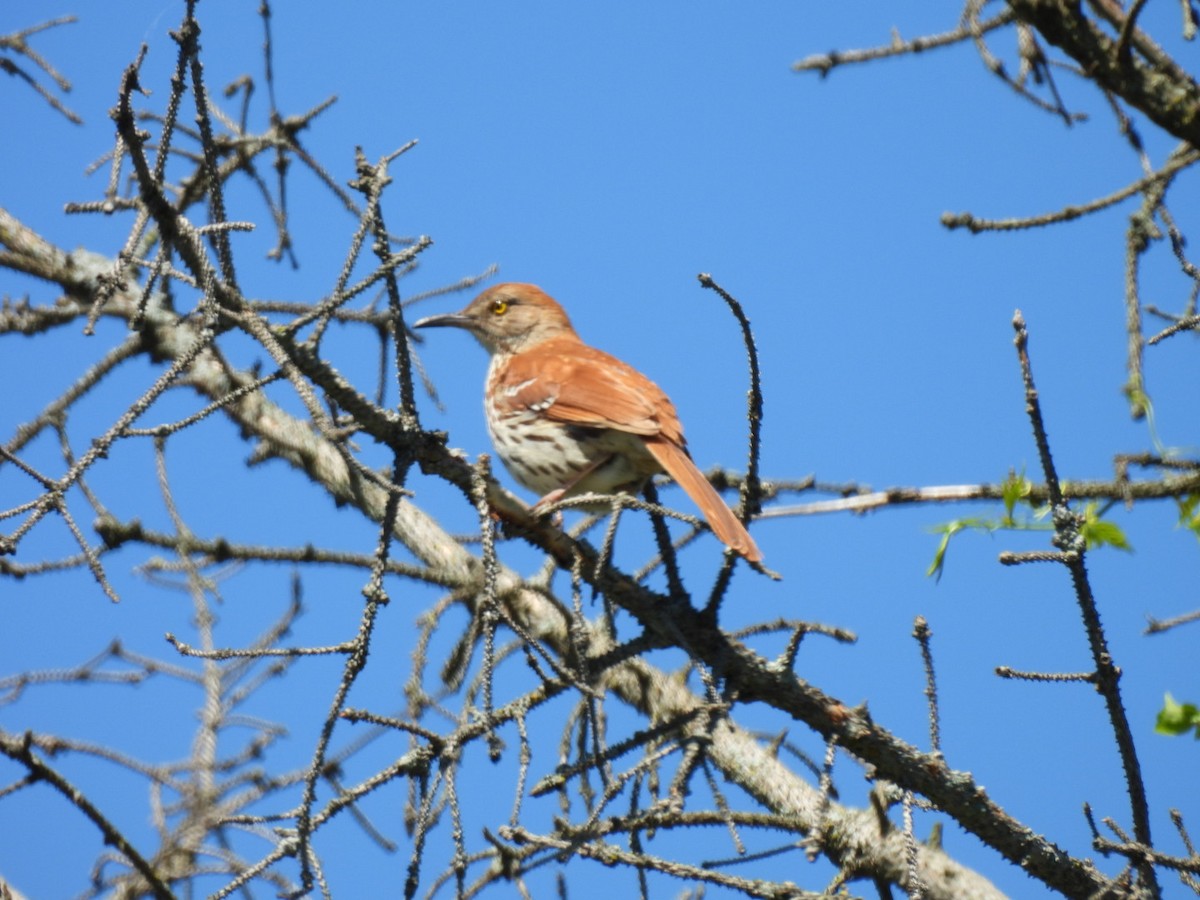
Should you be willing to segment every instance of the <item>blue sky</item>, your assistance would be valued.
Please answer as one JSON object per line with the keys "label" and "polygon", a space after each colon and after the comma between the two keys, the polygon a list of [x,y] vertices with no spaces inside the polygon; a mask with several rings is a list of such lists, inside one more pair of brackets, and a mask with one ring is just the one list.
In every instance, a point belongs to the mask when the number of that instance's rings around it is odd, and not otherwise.
{"label": "blue sky", "polygon": [[[393,232],[434,238],[404,290],[410,296],[499,265],[499,279],[537,282],[566,305],[583,337],[643,369],[676,400],[698,464],[744,468],[744,355],[732,317],[695,276],[706,271],[742,301],[756,331],[766,392],[763,475],[887,486],[999,482],[1011,468],[1039,479],[1009,324],[1018,306],[1029,323],[1033,362],[1060,474],[1072,478],[1111,478],[1113,454],[1154,449],[1146,423],[1131,421],[1124,397],[1123,228],[1137,201],[1062,227],[973,237],[938,224],[944,210],[994,218],[1034,214],[1105,195],[1142,174],[1098,92],[1060,69],[1054,74],[1069,106],[1092,117],[1073,128],[1013,97],[967,46],[815,76],[788,70],[802,56],[954,27],[957,7],[919,3],[598,5],[361,3],[273,9],[280,111],[293,115],[338,95],[301,140],[342,185],[352,178],[355,146],[372,159],[419,140],[393,167],[384,213]],[[984,505],[763,521],[753,531],[782,584],[741,577],[725,613],[731,627],[783,615],[842,625],[860,634],[855,647],[805,645],[797,672],[850,704],[868,700],[875,719],[918,746],[927,745],[919,656],[908,634],[917,613],[930,619],[942,693],[944,746],[951,766],[972,771],[1014,815],[1075,853],[1089,854],[1081,804],[1128,823],[1120,772],[1099,699],[1089,688],[1000,682],[994,666],[1076,672],[1090,665],[1065,571],[998,566],[1000,550],[1044,548],[1045,535],[963,535],[952,545],[942,580],[924,577],[937,542],[929,527],[958,516],[997,514]],[[110,149],[118,77],[144,40],[151,48],[142,80],[156,103],[166,97],[181,3],[128,1],[116,17],[107,3],[16,3],[0,9],[0,33],[73,11],[81,21],[37,36],[34,45],[74,83],[65,100],[87,123],[72,127],[13,79],[0,87],[7,120],[23,124],[1,147],[4,207],[61,246],[116,253],[128,222],[63,214],[64,203],[100,196],[108,171],[84,178],[84,167]],[[1198,697],[1187,631],[1144,637],[1145,616],[1170,617],[1194,608],[1197,546],[1167,504],[1112,511],[1136,552],[1098,551],[1088,560],[1149,780],[1156,833],[1172,853],[1168,805],[1196,816],[1196,745],[1151,733],[1163,690]],[[172,443],[171,462],[185,516],[199,534],[370,549],[374,535],[278,464],[243,472],[249,448],[220,421]],[[162,632],[187,633],[188,603],[131,572],[143,558],[127,552],[108,563],[124,602],[112,608],[80,574],[33,579],[0,588],[2,673],[75,664],[119,634],[141,653],[166,653]],[[356,223],[298,166],[288,189],[299,270],[264,262],[271,229],[235,236],[243,290],[260,299],[316,300],[333,284]],[[66,896],[84,885],[50,837],[70,833],[79,860],[97,853],[95,834],[44,794],[0,802],[0,832],[34,831],[20,858],[0,848],[0,871],[31,896]],[[0,351],[5,439],[123,334],[110,323],[93,339],[7,340]],[[422,419],[472,455],[489,449],[479,401],[486,357],[465,335],[437,332],[420,351],[446,409],[422,400]],[[1182,335],[1148,351],[1147,370],[1161,443],[1186,450],[1195,446],[1194,339]],[[262,34],[253,3],[200,4],[207,77],[213,92],[246,71],[259,78]],[[3,728],[78,731],[115,741],[132,726],[94,710],[128,698],[100,685],[82,706],[79,691],[48,689],[0,712]],[[253,567],[225,583],[224,640],[248,640],[286,600],[288,571]],[[92,478],[121,509],[165,525],[148,445],[132,446]],[[305,576],[309,610],[295,641],[345,633],[356,623],[358,574]],[[416,594],[387,610],[395,668],[375,671],[375,703],[398,702],[415,617],[433,595]],[[970,836],[947,825],[946,848],[1017,896],[1044,896]],[[106,792],[133,833],[147,827],[144,794],[81,764],[78,780]],[[1188,288],[1162,245],[1147,266],[1147,301],[1180,309]],[[376,363],[362,333],[337,329],[327,347],[345,373],[369,383]],[[166,727],[191,721],[167,693],[150,685],[133,696]],[[464,531],[475,513],[424,482],[419,499]],[[1149,7],[1142,22],[1171,48],[1178,11]],[[31,534],[21,553],[64,554],[63,535],[48,526]],[[71,421],[80,441],[105,427],[101,397]],[[328,667],[299,666],[322,710],[334,683]],[[28,498],[28,482],[0,469],[0,509]],[[391,858],[364,849],[377,877],[401,878],[408,848]],[[112,389],[128,402],[154,375],[143,363]],[[53,291],[5,276],[4,293],[51,303]],[[717,557],[711,539],[688,557],[702,586]],[[230,215],[268,223],[262,204],[243,191]],[[1151,160],[1159,165],[1174,144],[1142,125]],[[313,733],[295,728],[288,744],[298,765],[310,751]],[[457,309],[466,297],[434,298],[414,315]],[[189,408],[181,394],[148,418],[163,422]],[[512,545],[505,560],[533,572],[537,557]],[[1195,185],[1181,184],[1174,209],[1196,208]],[[624,562],[635,565],[644,535],[631,528]],[[402,843],[394,799],[377,811]],[[822,882],[794,858],[792,879],[814,888]],[[52,471],[55,448],[45,441],[31,453]],[[298,706],[294,696],[275,696],[263,715]],[[240,482],[270,501],[245,507],[239,494]],[[365,874],[349,866],[337,873],[350,892]],[[362,838],[344,825],[337,836],[362,851]],[[850,761],[841,761],[843,782],[862,782]],[[812,753],[821,749],[801,728],[793,731]],[[1012,63],[1009,34],[994,46]],[[164,739],[165,757],[186,752]]]}

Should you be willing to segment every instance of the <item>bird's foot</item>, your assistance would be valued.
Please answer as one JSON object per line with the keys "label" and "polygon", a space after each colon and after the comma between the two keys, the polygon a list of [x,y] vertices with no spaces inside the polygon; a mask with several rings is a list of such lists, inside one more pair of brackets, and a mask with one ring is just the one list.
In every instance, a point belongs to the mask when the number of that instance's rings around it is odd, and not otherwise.
{"label": "bird's foot", "polygon": [[566,488],[560,488],[550,492],[537,501],[532,508],[533,515],[538,516],[544,515],[547,509],[555,503],[562,499],[566,492]]}

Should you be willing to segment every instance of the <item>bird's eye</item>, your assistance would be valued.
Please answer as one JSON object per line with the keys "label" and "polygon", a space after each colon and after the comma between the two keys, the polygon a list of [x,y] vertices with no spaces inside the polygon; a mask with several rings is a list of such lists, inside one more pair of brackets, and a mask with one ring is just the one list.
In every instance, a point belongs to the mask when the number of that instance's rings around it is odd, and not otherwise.
{"label": "bird's eye", "polygon": [[509,307],[508,301],[499,299],[492,302],[491,309],[492,313],[497,316],[502,316],[508,311]]}

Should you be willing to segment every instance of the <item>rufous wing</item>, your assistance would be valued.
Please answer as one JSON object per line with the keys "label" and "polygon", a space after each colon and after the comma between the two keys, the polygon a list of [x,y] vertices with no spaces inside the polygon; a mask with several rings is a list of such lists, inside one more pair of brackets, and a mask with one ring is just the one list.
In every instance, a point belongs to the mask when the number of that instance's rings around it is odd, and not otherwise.
{"label": "rufous wing", "polygon": [[643,436],[660,435],[669,440],[683,443],[682,428],[673,404],[661,389],[638,371],[608,354],[573,339],[556,337],[512,358],[504,371],[498,388],[509,404],[537,410],[551,420],[588,427],[613,429]]}

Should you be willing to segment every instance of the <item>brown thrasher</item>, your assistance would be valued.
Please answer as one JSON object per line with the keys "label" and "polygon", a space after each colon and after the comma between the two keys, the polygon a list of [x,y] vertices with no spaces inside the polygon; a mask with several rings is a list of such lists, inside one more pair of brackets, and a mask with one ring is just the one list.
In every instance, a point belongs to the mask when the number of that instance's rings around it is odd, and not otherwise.
{"label": "brown thrasher", "polygon": [[746,529],[691,460],[674,405],[658,386],[627,364],[582,342],[559,303],[532,284],[507,283],[488,288],[459,313],[431,316],[416,322],[414,327],[453,326],[469,330],[492,355],[485,386],[485,409],[489,434],[505,466],[521,485],[542,495],[535,510],[567,497],[588,493],[639,492],[651,476],[666,471],[700,508],[717,538],[752,563],[760,563],[763,556]]}

